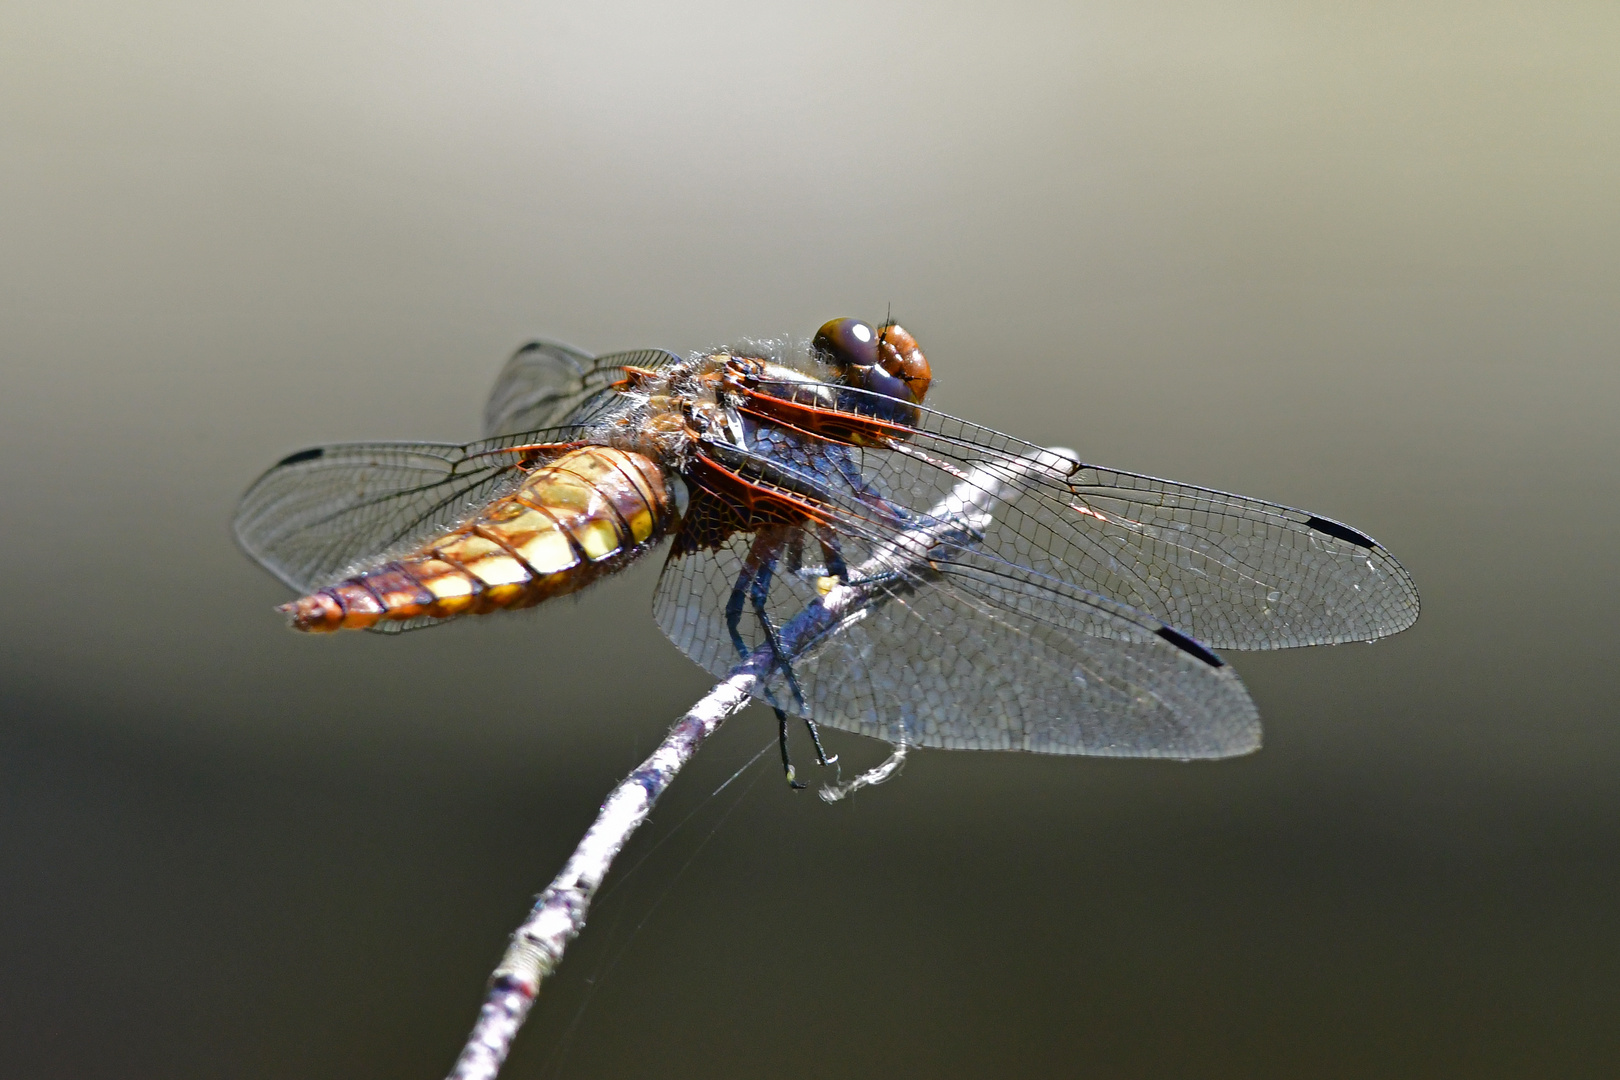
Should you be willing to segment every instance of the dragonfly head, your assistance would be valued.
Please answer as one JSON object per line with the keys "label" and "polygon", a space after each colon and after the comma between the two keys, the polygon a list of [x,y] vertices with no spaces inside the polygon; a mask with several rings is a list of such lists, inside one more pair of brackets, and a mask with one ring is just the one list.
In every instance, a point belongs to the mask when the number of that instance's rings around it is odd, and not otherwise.
{"label": "dragonfly head", "polygon": [[930,368],[915,339],[897,324],[887,323],[879,330],[856,318],[840,318],[824,323],[813,339],[812,348],[838,371],[840,380],[846,385],[882,395],[907,404],[920,404],[932,380]]}

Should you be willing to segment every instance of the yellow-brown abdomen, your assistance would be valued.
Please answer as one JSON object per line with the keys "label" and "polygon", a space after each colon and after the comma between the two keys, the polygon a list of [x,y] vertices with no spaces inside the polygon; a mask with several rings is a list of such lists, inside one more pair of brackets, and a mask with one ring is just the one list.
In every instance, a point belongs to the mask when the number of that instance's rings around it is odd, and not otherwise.
{"label": "yellow-brown abdomen", "polygon": [[605,447],[584,447],[533,470],[518,490],[490,504],[473,521],[430,541],[403,559],[368,571],[284,605],[296,629],[318,631],[371,627],[381,621],[450,616],[526,606],[577,590],[634,559],[663,536],[674,516],[674,506],[659,466],[641,454]]}

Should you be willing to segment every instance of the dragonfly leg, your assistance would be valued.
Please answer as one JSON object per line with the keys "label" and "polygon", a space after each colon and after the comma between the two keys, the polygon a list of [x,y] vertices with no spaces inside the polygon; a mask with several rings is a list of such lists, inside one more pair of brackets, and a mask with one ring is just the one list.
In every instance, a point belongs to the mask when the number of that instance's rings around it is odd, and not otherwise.
{"label": "dragonfly leg", "polygon": [[810,717],[804,717],[803,719],[812,741],[816,754],[818,766],[825,767],[839,760],[837,755],[828,756],[820,740],[819,727]]}
{"label": "dragonfly leg", "polygon": [[765,588],[768,592],[769,572],[781,547],[782,539],[775,530],[763,530],[755,538],[743,563],[743,568],[725,606],[725,617],[728,633],[740,658],[746,660],[752,651],[740,633],[741,619],[750,594],[750,586],[755,584],[762,571],[767,575]]}
{"label": "dragonfly leg", "polygon": [[836,533],[826,528],[820,528],[817,533],[822,552],[827,575],[837,580],[840,585],[865,585],[882,584],[897,578],[898,574],[889,572],[873,575],[859,580],[851,579]]}
{"label": "dragonfly leg", "polygon": [[749,656],[749,650],[740,633],[740,624],[750,585],[753,581],[757,568],[751,561],[746,563],[726,604],[725,613],[726,626],[733,644],[740,658],[745,659]]}
{"label": "dragonfly leg", "polygon": [[774,570],[774,560],[763,562],[754,576],[749,592],[757,618],[770,648],[777,668],[782,671],[800,712],[805,708],[802,691],[780,638],[776,627],[769,615],[766,605]]}
{"label": "dragonfly leg", "polygon": [[[751,605],[778,669],[782,671],[800,713],[805,711],[802,689],[766,606],[778,556],[782,546],[782,536],[762,531],[752,546],[725,607],[725,620],[728,633],[739,657],[746,659],[751,651],[740,630],[744,608]],[[778,719],[780,748],[785,773],[791,786],[802,789],[805,785],[797,781],[789,750],[786,713],[772,692],[768,690],[763,695]],[[826,755],[815,723],[806,716],[805,722],[815,748],[818,765],[825,766],[836,761],[838,757]],[[849,575],[836,546],[831,547],[823,540],[823,551],[828,552],[829,572],[843,580]]]}
{"label": "dragonfly leg", "polygon": [[[796,780],[796,771],[791,760],[788,737],[788,718],[783,710],[773,705],[773,711],[778,720],[779,730],[779,744],[786,777],[790,786],[796,789],[804,789],[807,785]],[[818,725],[806,716],[803,720],[815,748],[817,764],[823,768],[840,760],[837,755],[828,756],[820,740]]]}
{"label": "dragonfly leg", "polygon": [[[787,681],[801,716],[807,711],[801,687],[766,608],[766,602],[774,569],[774,561],[766,561],[760,567],[752,582],[749,590],[756,614],[768,642]],[[795,781],[795,772],[790,760],[787,738],[787,722],[785,713],[777,704],[773,695],[767,697],[779,721],[779,735],[784,765],[790,785],[797,787],[805,786]],[[818,726],[806,715],[804,721],[815,749],[817,764],[824,767],[837,760],[836,755],[829,757],[821,743]]]}
{"label": "dragonfly leg", "polygon": [[787,781],[792,788],[802,790],[808,786],[804,783],[796,780],[796,772],[791,760],[788,737],[788,719],[786,713],[781,709],[773,706],[773,711],[778,719],[779,733],[779,744],[782,761]]}
{"label": "dragonfly leg", "polygon": [[[763,534],[756,538],[726,605],[725,612],[727,630],[740,657],[746,659],[751,653],[741,634],[740,624],[745,606],[751,601],[777,664],[784,672],[801,711],[803,707],[802,693],[790,665],[786,662],[780,639],[765,607],[777,552],[781,546],[778,538]],[[767,690],[764,696],[778,719],[780,749],[784,770],[790,786],[801,789],[807,786],[796,780],[796,771],[791,761],[787,730],[788,720],[773,692]],[[825,765],[830,762],[822,747],[816,726],[806,718],[816,750],[818,764]]]}
{"label": "dragonfly leg", "polygon": [[828,576],[834,577],[842,584],[849,584],[849,572],[836,536],[830,529],[818,529],[818,540],[822,550],[824,562]]}

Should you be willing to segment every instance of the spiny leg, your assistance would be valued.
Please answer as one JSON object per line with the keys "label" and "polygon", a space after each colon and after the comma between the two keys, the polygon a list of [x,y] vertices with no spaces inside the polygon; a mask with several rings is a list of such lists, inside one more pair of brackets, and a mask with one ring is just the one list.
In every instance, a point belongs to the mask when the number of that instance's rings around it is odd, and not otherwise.
{"label": "spiny leg", "polygon": [[849,572],[836,534],[825,526],[818,530],[818,541],[822,551],[824,563],[828,576],[835,578],[839,583],[847,585],[849,581]]}
{"label": "spiny leg", "polygon": [[779,529],[767,528],[760,531],[755,537],[743,562],[743,568],[727,601],[725,609],[726,626],[734,647],[741,659],[747,659],[751,651],[740,633],[740,624],[751,586],[762,569],[772,565],[783,543]]}
{"label": "spiny leg", "polygon": [[[726,627],[740,658],[746,659],[751,653],[741,634],[740,625],[743,611],[748,599],[752,599],[773,656],[773,666],[783,667],[801,710],[803,706],[802,696],[790,665],[786,664],[780,640],[764,608],[764,599],[768,594],[774,564],[783,542],[779,530],[762,530],[755,538],[725,608]],[[802,790],[806,785],[797,781],[788,743],[787,715],[768,688],[764,695],[778,720],[780,750],[785,774],[790,786]],[[820,764],[827,764],[813,725],[812,732]]]}
{"label": "spiny leg", "polygon": [[[828,575],[842,584],[849,584],[849,573],[836,534],[825,526],[817,526],[816,533]],[[784,660],[783,669],[795,694],[802,717],[813,744],[818,765],[825,767],[837,761],[837,755],[828,756],[820,739],[819,726],[807,715],[801,691],[791,665]],[[771,565],[767,564],[760,570],[765,579],[763,589],[755,596],[756,611],[768,637],[776,648],[773,628],[763,605],[764,597],[768,592]],[[785,727],[782,747],[785,761],[787,753]],[[785,719],[778,709],[778,718],[785,725]],[[759,590],[759,581],[756,577],[753,585]]]}
{"label": "spiny leg", "polygon": [[777,629],[767,610],[767,603],[770,587],[774,575],[775,559],[765,562],[760,566],[749,589],[750,598],[760,626],[773,655],[774,664],[785,676],[798,708],[802,712],[805,708],[802,692]]}
{"label": "spiny leg", "polygon": [[881,572],[858,580],[851,577],[836,532],[824,525],[817,528],[817,538],[820,545],[827,577],[835,580],[838,584],[847,586],[854,585],[865,586],[886,583],[900,577],[897,573],[890,571]]}
{"label": "spiny leg", "polygon": [[824,767],[838,761],[838,755],[828,756],[820,740],[818,724],[806,715],[803,720],[811,738],[815,751],[818,765]]}
{"label": "spiny leg", "polygon": [[778,720],[780,752],[785,774],[790,787],[802,790],[808,786],[804,783],[796,780],[796,771],[791,760],[788,737],[788,719],[786,713],[781,709],[773,705],[773,711]]}
{"label": "spiny leg", "polygon": [[746,561],[744,567],[726,603],[725,612],[726,626],[733,644],[740,658],[745,660],[750,653],[740,633],[740,623],[749,587],[752,582],[756,568]]}
{"label": "spiny leg", "polygon": [[[798,712],[802,716],[812,739],[818,765],[824,767],[837,760],[836,756],[829,758],[821,742],[817,725],[808,717],[801,686],[767,608],[767,602],[781,544],[779,540],[767,555],[759,560],[749,591],[759,623],[794,697]],[[786,715],[772,698],[768,698],[778,717],[783,758],[790,784],[794,783],[795,771],[791,764],[786,732]],[[831,551],[838,567],[837,573],[848,576],[835,542],[831,546],[823,539],[823,552]]]}

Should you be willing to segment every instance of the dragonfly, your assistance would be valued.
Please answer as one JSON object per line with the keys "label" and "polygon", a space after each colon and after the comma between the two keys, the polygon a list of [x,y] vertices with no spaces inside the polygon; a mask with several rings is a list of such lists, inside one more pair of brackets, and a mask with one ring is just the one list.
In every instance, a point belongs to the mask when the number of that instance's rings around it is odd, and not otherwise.
{"label": "dragonfly", "polygon": [[[789,783],[788,713],[803,717],[825,765],[817,724],[908,746],[1179,759],[1218,758],[1256,750],[1262,736],[1257,706],[1217,650],[1262,650],[1379,639],[1413,625],[1420,605],[1411,576],[1379,542],[1340,521],[1271,502],[1088,463],[1072,452],[1046,449],[924,406],[933,372],[916,339],[897,323],[835,318],[806,340],[770,340],[682,355],[653,348],[598,356],[546,340],[524,345],[504,366],[485,407],[483,440],[469,443],[373,442],[321,446],[285,456],[246,491],[233,521],[243,549],[301,596],[280,608],[297,631],[406,631],[472,615],[522,608],[581,589],[669,542],[652,609],[657,623],[683,653],[718,677],[765,649],[770,662],[752,692],[775,710]],[[837,587],[859,587],[867,601],[837,619],[803,623]]]}

